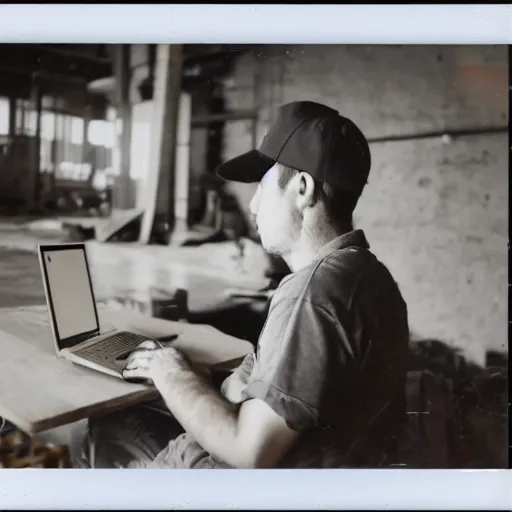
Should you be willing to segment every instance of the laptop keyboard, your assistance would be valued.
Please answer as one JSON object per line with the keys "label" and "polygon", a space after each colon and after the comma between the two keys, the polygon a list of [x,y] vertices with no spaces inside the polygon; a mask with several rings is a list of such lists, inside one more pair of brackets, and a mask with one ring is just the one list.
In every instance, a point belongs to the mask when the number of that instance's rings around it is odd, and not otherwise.
{"label": "laptop keyboard", "polygon": [[99,360],[110,360],[134,349],[144,341],[148,340],[148,336],[139,335],[134,333],[125,332],[121,332],[106,338],[95,344],[78,351],[77,354],[88,359]]}

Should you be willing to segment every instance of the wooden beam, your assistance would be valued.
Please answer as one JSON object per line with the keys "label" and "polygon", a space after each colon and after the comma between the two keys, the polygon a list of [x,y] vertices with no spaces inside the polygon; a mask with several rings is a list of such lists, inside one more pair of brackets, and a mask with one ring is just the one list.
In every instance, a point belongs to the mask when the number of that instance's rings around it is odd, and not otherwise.
{"label": "wooden beam", "polygon": [[[68,44],[63,45],[43,44],[32,44],[31,49],[60,55],[66,57],[83,59],[104,65],[111,65],[110,59],[97,56],[97,47],[102,45],[92,45],[82,44],[78,45]],[[94,53],[87,51],[81,51],[91,46],[94,47]],[[80,49],[76,49],[77,45]]]}
{"label": "wooden beam", "polygon": [[144,212],[139,241],[144,244],[149,242],[155,215],[161,215],[173,222],[174,200],[174,178],[177,123],[181,84],[183,56],[183,45],[171,45],[161,44],[157,49],[153,103],[153,121],[151,125],[151,146],[150,163],[145,188],[145,197],[143,202]]}
{"label": "wooden beam", "polygon": [[64,55],[43,49],[37,50],[32,45],[0,44],[0,69],[8,70],[11,72],[21,73],[27,75],[37,72],[43,71],[50,74],[64,75],[74,77],[82,77],[88,81],[112,75],[112,66],[110,62],[99,62],[83,56],[72,55]]}
{"label": "wooden beam", "polygon": [[192,127],[204,127],[209,125],[213,123],[234,121],[241,120],[253,120],[257,118],[258,114],[256,110],[250,109],[240,109],[242,110],[231,111],[219,114],[204,115],[196,116],[192,117],[191,122]]}

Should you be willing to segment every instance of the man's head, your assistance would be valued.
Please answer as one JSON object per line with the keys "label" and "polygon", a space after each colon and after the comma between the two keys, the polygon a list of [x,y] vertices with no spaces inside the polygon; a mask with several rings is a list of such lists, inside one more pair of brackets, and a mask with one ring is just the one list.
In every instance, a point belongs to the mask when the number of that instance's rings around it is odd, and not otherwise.
{"label": "man's head", "polygon": [[223,164],[217,170],[218,175],[227,180],[243,182],[259,182],[258,190],[251,203],[251,210],[255,217],[264,248],[269,252],[283,256],[292,251],[303,235],[314,235],[313,231],[322,229],[325,224],[336,232],[342,232],[351,222],[352,212],[367,181],[371,163],[369,148],[366,139],[354,123],[329,107],[311,102],[296,102],[285,105],[279,109],[277,118],[269,130],[260,147]]}

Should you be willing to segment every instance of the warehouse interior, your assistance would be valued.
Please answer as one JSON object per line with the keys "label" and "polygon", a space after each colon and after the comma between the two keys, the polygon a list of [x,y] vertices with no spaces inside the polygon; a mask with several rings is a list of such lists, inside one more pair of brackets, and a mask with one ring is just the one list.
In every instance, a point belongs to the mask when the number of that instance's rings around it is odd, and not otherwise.
{"label": "warehouse interior", "polygon": [[3,44],[0,51],[0,308],[19,308],[46,303],[36,252],[38,243],[86,242],[97,300],[117,302],[147,312],[156,299],[177,301],[185,290],[186,304],[179,307],[189,322],[213,325],[221,331],[256,344],[274,290],[289,271],[284,262],[264,254],[248,209],[254,185],[224,183],[212,173],[221,162],[259,145],[279,105],[295,100],[310,100],[328,104],[357,122],[369,139],[373,162],[369,182],[355,212],[354,225],[366,231],[372,249],[392,271],[407,301],[412,338],[412,368],[426,368],[455,383],[456,448],[451,447],[453,466],[468,468],[499,468],[507,466],[508,266],[508,58],[506,46],[385,46],[333,45]]}

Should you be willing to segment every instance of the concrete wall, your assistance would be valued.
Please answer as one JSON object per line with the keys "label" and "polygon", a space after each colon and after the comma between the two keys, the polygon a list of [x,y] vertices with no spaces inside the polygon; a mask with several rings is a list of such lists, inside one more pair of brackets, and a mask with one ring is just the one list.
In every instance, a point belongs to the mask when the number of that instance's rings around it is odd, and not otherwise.
{"label": "concrete wall", "polygon": [[[440,136],[407,140],[408,136],[438,131],[506,127],[508,122],[507,86],[508,82],[507,48],[503,46],[323,46],[281,47],[267,46],[242,57],[225,85],[230,108],[249,108],[255,105],[261,112],[256,137],[261,139],[276,107],[284,102],[307,99],[327,103],[353,119],[370,138],[404,136],[401,141],[372,143],[373,166],[369,184],[355,213],[356,226],[365,229],[373,249],[394,274],[409,305],[411,329],[420,337],[435,337],[455,346],[464,347],[470,357],[481,362],[487,349],[506,350],[507,300],[508,157],[506,133],[472,135],[443,140]],[[227,124],[224,153],[226,159],[251,148],[251,123],[237,122]],[[243,204],[247,205],[254,189],[251,185],[233,187]],[[254,83],[260,84],[255,95]]]}

